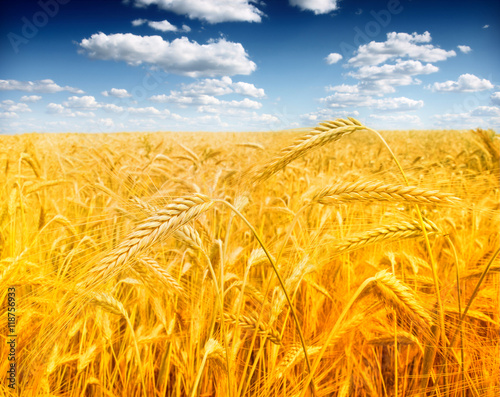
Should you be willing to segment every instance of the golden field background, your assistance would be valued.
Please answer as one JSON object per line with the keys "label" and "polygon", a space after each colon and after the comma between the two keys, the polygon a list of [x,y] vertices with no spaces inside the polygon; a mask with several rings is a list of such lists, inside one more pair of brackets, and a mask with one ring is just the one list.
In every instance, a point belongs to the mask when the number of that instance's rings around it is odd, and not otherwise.
{"label": "golden field background", "polygon": [[[500,393],[499,306],[499,257],[500,196],[499,175],[500,141],[491,131],[394,131],[381,133],[399,161],[412,190],[405,189],[406,182],[389,150],[374,132],[361,128],[297,152],[298,145],[309,142],[308,130],[259,133],[30,134],[0,137],[0,267],[3,325],[6,321],[7,288],[16,287],[18,394],[24,396],[495,396]],[[2,331],[0,370],[2,395],[8,395],[6,331]],[[316,133],[337,133],[331,124]],[[284,170],[275,160],[288,158]]]}

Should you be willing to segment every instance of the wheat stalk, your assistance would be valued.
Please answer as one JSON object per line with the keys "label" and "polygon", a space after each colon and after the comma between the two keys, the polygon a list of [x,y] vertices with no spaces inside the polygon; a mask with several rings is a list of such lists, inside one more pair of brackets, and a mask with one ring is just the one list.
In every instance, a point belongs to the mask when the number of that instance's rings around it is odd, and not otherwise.
{"label": "wheat stalk", "polygon": [[411,317],[415,318],[425,325],[425,327],[430,327],[433,323],[431,316],[421,303],[418,298],[415,292],[398,280],[396,276],[384,270],[375,275],[373,278],[374,288],[372,290],[382,301],[404,313],[408,313]]}
{"label": "wheat stalk", "polygon": [[[224,313],[224,318],[232,324],[236,324],[240,327],[247,330],[256,330],[259,335],[266,337],[273,343],[279,345],[281,344],[281,337],[279,333],[271,327],[261,321],[259,322],[255,316],[248,316],[240,315],[238,318],[236,315],[228,313]],[[257,328],[257,323],[259,325]]]}
{"label": "wheat stalk", "polygon": [[[182,226],[174,232],[174,238],[184,243],[190,247],[197,250],[204,251],[200,235],[192,226],[186,224]],[[160,208],[149,203],[144,201],[137,197],[133,197],[130,201],[138,208],[150,216],[154,215],[160,211]]]}
{"label": "wheat stalk", "polygon": [[226,368],[226,361],[225,359],[226,353],[223,347],[217,340],[213,339],[209,339],[205,344],[204,349],[204,354],[208,360],[214,360],[221,368]]}
{"label": "wheat stalk", "polygon": [[[484,269],[479,268],[479,269],[470,270],[469,272],[461,276],[460,279],[465,280],[473,278],[479,277],[484,273]],[[500,272],[500,265],[492,265],[489,269],[489,273],[498,272]]]}
{"label": "wheat stalk", "polygon": [[327,205],[333,205],[353,201],[387,201],[396,202],[405,201],[424,204],[435,203],[440,203],[453,204],[460,200],[447,193],[443,193],[436,190],[428,190],[412,186],[408,186],[388,184],[381,182],[367,181],[369,182],[344,182],[328,186],[315,193],[312,201]]}
{"label": "wheat stalk", "polygon": [[106,311],[113,314],[127,318],[128,316],[127,312],[122,303],[115,298],[111,295],[107,293],[92,293],[90,297],[90,303],[100,307]]}
{"label": "wheat stalk", "polygon": [[20,160],[26,162],[32,169],[34,173],[37,178],[40,178],[41,175],[40,168],[35,159],[27,153],[21,153]]}
{"label": "wheat stalk", "polygon": [[[304,359],[304,352],[301,344],[295,344],[288,348],[286,353],[276,368],[275,373],[277,379],[281,378],[288,370],[298,363]],[[307,353],[310,357],[316,354],[321,350],[322,346],[307,346]]]}
{"label": "wheat stalk", "polygon": [[389,346],[394,346],[395,340],[396,339],[398,345],[416,345],[419,349],[423,355],[424,351],[420,342],[416,336],[408,332],[402,330],[398,330],[397,334],[390,334],[383,336],[372,338],[367,342],[372,345]]}
{"label": "wheat stalk", "polygon": [[88,280],[93,283],[97,280],[105,279],[113,275],[116,270],[122,268],[133,256],[138,254],[158,242],[167,239],[178,229],[212,207],[215,203],[206,196],[197,193],[190,196],[175,199],[171,204],[167,205],[165,209],[158,210],[155,214],[147,218],[143,223],[138,226],[118,244],[118,246],[114,249],[100,261],[98,266],[91,270]]}
{"label": "wheat stalk", "polygon": [[[366,321],[366,317],[371,314],[380,307],[381,303],[376,303],[357,314],[345,322],[343,322],[338,330],[328,342],[327,347],[334,347],[340,342],[349,334],[359,327],[362,323]],[[304,353],[301,344],[295,344],[290,347],[285,355],[280,362],[276,369],[276,377],[279,378],[283,376],[292,366],[300,362],[304,357]],[[311,356],[320,352],[323,346],[307,346],[307,353]]]}
{"label": "wheat stalk", "polygon": [[27,188],[26,191],[26,195],[28,195],[36,192],[42,189],[62,184],[69,183],[69,181],[64,179],[59,179],[57,180],[56,180],[41,182]]}
{"label": "wheat stalk", "polygon": [[299,138],[291,145],[285,148],[273,159],[254,173],[252,179],[254,183],[261,182],[267,179],[282,169],[291,162],[303,156],[310,151],[325,145],[330,142],[338,140],[343,136],[350,134],[355,131],[366,129],[360,122],[352,118],[346,119],[338,119],[334,121],[328,121],[321,123],[307,134]]}
{"label": "wheat stalk", "polygon": [[122,316],[126,321],[130,331],[134,344],[136,357],[141,377],[141,381],[145,392],[144,375],[144,371],[141,358],[136,336],[133,325],[123,304],[111,295],[107,293],[94,293],[96,292],[90,294],[90,303],[96,305],[109,312],[116,315]]}
{"label": "wheat stalk", "polygon": [[262,145],[258,143],[248,142],[244,142],[246,143],[237,143],[236,146],[245,147],[261,150],[265,150],[265,147]]}
{"label": "wheat stalk", "polygon": [[[363,247],[369,245],[384,241],[391,241],[419,237],[422,235],[422,229],[419,221],[414,220],[412,221],[402,221],[398,224],[382,226],[355,236],[349,237],[338,243],[335,247],[336,252],[339,253],[355,250]],[[436,233],[440,231],[435,224],[428,220],[424,221],[425,228],[428,233]]]}
{"label": "wheat stalk", "polygon": [[191,392],[190,397],[194,397],[197,393],[198,386],[204,371],[207,360],[211,359],[212,360],[227,371],[225,358],[226,357],[226,353],[224,349],[218,341],[212,338],[207,340],[204,346],[204,352],[202,360]]}
{"label": "wheat stalk", "polygon": [[159,265],[157,261],[152,258],[145,256],[139,256],[137,259],[138,266],[134,266],[133,269],[140,277],[146,286],[154,291],[157,291],[156,286],[160,283],[169,291],[176,293],[182,294],[184,290],[174,277],[169,274],[164,268]]}

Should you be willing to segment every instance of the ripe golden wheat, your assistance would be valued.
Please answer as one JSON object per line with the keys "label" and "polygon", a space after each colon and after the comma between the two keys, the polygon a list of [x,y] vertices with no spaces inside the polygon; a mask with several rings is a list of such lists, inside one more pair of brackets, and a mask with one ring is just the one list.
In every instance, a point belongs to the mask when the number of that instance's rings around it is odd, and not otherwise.
{"label": "ripe golden wheat", "polygon": [[[323,122],[306,132],[236,133],[37,134],[0,137],[0,288],[5,298],[9,287],[16,290],[16,354],[18,394],[24,396],[230,396],[360,396],[495,396],[500,393],[499,282],[499,138],[493,131],[406,131],[378,132],[351,118]],[[0,359],[0,394],[10,395],[5,378],[9,361]],[[8,344],[1,343],[0,357],[8,357]],[[8,299],[0,307],[6,313]]]}

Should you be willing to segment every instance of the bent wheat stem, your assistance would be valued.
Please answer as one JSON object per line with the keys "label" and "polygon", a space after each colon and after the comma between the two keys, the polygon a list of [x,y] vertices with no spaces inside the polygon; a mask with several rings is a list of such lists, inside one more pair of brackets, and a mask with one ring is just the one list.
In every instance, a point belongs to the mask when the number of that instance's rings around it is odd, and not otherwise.
{"label": "bent wheat stem", "polygon": [[[293,316],[295,323],[296,328],[299,335],[304,353],[304,356],[308,370],[309,374],[312,374],[312,370],[309,358],[307,352],[307,348],[298,317],[290,299],[289,295],[286,290],[284,282],[279,272],[271,255],[262,241],[254,228],[248,220],[233,206],[225,200],[216,200],[214,201],[219,202],[229,207],[249,228],[261,246],[265,253],[277,277]],[[313,385],[310,381],[306,386],[310,386],[313,396],[317,396]]]}
{"label": "bent wheat stem", "polygon": [[[443,343],[443,348],[446,348],[445,319],[444,316],[444,309],[439,286],[439,280],[437,272],[437,264],[434,257],[421,211],[419,206],[416,202],[415,207],[422,230],[427,251],[430,259],[434,284],[439,310],[440,323],[442,343]],[[365,128],[378,136],[391,155],[402,175],[406,185],[410,187],[409,182],[403,169],[400,163],[392,150],[385,140],[378,131],[370,128]],[[425,389],[428,381],[429,374],[424,374],[422,382],[423,389]],[[444,368],[447,366],[446,355],[445,356]]]}

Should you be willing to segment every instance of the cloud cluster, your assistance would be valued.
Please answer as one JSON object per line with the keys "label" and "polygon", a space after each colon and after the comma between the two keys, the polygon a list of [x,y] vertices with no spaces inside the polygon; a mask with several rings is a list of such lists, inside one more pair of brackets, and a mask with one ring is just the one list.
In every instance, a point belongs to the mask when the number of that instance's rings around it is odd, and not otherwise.
{"label": "cloud cluster", "polygon": [[84,117],[95,117],[95,112],[83,112],[79,110],[74,111],[60,104],[53,103],[49,103],[46,108],[47,114],[64,116],[65,117],[77,118]]}
{"label": "cloud cluster", "polygon": [[482,128],[500,127],[500,108],[495,106],[478,106],[469,111],[458,113],[450,113],[435,115],[432,118],[437,127],[454,128],[458,129],[484,127]]}
{"label": "cloud cluster", "polygon": [[42,99],[42,97],[38,95],[31,95],[29,96],[22,96],[20,100],[22,101],[20,102],[28,102],[33,103],[38,101]]}
{"label": "cloud cluster", "polygon": [[289,0],[290,5],[299,7],[301,10],[314,12],[315,15],[329,13],[338,9],[338,0]]}
{"label": "cloud cluster", "polygon": [[131,95],[126,89],[122,89],[112,88],[108,91],[103,91],[101,94],[104,96],[108,97],[110,96],[120,98],[125,98],[132,97],[132,93]]}
{"label": "cloud cluster", "polygon": [[402,125],[409,124],[420,124],[422,119],[416,115],[384,115],[372,114],[368,117],[376,121],[381,121],[385,124],[390,124],[394,126],[398,124]]}
{"label": "cloud cluster", "polygon": [[498,105],[500,106],[500,92],[494,92],[490,97],[493,104]]}
{"label": "cloud cluster", "polygon": [[328,108],[324,108],[317,111],[304,114],[300,116],[303,120],[316,123],[323,120],[334,120],[338,118],[356,117],[359,116],[359,112],[354,110],[355,111],[347,111],[335,109]]}
{"label": "cloud cluster", "polygon": [[[431,44],[432,38],[430,33],[426,31],[422,34],[416,33],[392,32],[387,34],[386,40],[382,42],[372,41],[358,47],[351,58],[347,60],[344,66],[351,69],[344,75],[357,80],[355,84],[344,84],[326,87],[327,92],[332,94],[318,100],[329,109],[334,109],[354,107],[364,107],[378,110],[389,113],[405,111],[412,111],[420,109],[424,106],[424,101],[403,97],[385,97],[386,95],[395,93],[398,87],[423,84],[418,76],[430,75],[440,70],[434,63],[456,56],[456,52],[452,50],[446,50]],[[434,91],[445,92],[475,92],[494,88],[493,84],[487,79],[481,79],[471,74],[463,74],[455,81],[436,82],[425,87]],[[381,121],[419,123],[420,119],[416,115],[378,114],[371,118]],[[332,63],[341,59],[339,54],[332,53],[326,59],[327,63]],[[329,114],[329,111],[320,111],[305,115],[311,120],[321,114]],[[469,53],[473,50],[464,44],[456,47],[463,53]],[[500,93],[496,93],[490,98],[494,104],[500,103]],[[495,110],[487,109],[491,113]],[[484,113],[486,109],[479,110]]]}
{"label": "cloud cluster", "polygon": [[78,94],[82,94],[85,93],[81,90],[73,87],[67,86],[62,87],[57,84],[51,79],[47,79],[36,81],[21,81],[11,79],[7,80],[0,80],[0,91],[16,90],[21,91],[27,92],[48,93],[55,93],[63,91],[66,91]]}
{"label": "cloud cluster", "polygon": [[439,71],[437,67],[429,63],[423,65],[420,61],[410,60],[403,61],[398,59],[395,64],[386,64],[378,66],[362,66],[356,71],[349,72],[348,75],[360,81],[359,86],[363,91],[374,94],[378,93],[382,94],[395,92],[394,87],[415,84],[420,84],[420,80],[414,78],[413,76],[430,74]]}
{"label": "cloud cluster", "polygon": [[458,45],[457,48],[463,53],[467,54],[471,52],[472,50],[470,46],[464,45]]}
{"label": "cloud cluster", "polygon": [[[229,76],[225,76],[219,79],[204,79],[188,84],[181,84],[179,90],[171,90],[169,94],[154,95],[149,98],[152,102],[174,104],[181,108],[192,108],[198,113],[204,113],[206,116],[195,116],[194,119],[203,124],[209,120],[222,128],[229,125],[221,117],[228,117],[232,119],[231,125],[237,127],[244,128],[249,124],[267,124],[268,129],[270,124],[275,124],[280,121],[276,116],[265,113],[260,115],[255,111],[262,108],[264,104],[254,99],[261,99],[266,97],[264,89],[256,87],[255,85],[250,83],[233,81]],[[235,95],[235,94],[248,97],[241,100],[233,99],[221,99],[220,96]]]}
{"label": "cloud cluster", "polygon": [[330,53],[325,59],[328,65],[334,64],[340,61],[343,57],[341,54],[335,53]]}
{"label": "cloud cluster", "polygon": [[460,75],[457,81],[451,81],[451,80],[440,83],[436,82],[431,85],[428,85],[426,88],[439,92],[475,92],[492,89],[494,88],[493,84],[487,79],[482,79],[472,74],[464,74]]}
{"label": "cloud cluster", "polygon": [[147,24],[150,28],[164,32],[172,32],[176,33],[181,32],[190,32],[191,28],[186,25],[182,25],[182,28],[180,29],[176,26],[172,24],[167,20],[159,21],[152,21],[145,19],[137,19],[132,21],[132,25],[136,27],[145,24]]}
{"label": "cloud cluster", "polygon": [[264,89],[258,88],[253,84],[242,82],[234,82],[229,76],[225,76],[220,79],[205,79],[189,84],[183,84],[180,91],[171,91],[169,95],[154,95],[149,99],[155,102],[174,103],[182,105],[204,105],[217,104],[221,101],[214,97],[235,93],[240,95],[259,99],[266,97]]}
{"label": "cloud cluster", "polygon": [[0,118],[6,119],[10,119],[19,118],[18,112],[19,113],[33,112],[32,111],[27,104],[23,103],[17,103],[12,100],[4,100],[0,102]]}
{"label": "cloud cluster", "polygon": [[424,100],[416,100],[404,97],[374,99],[373,97],[361,94],[358,92],[335,92],[334,94],[320,99],[320,102],[325,104],[331,108],[344,108],[352,106],[359,107],[366,107],[379,110],[396,112],[401,111],[406,111],[419,109],[424,106]]}
{"label": "cloud cluster", "polygon": [[95,97],[91,96],[84,96],[80,97],[76,96],[70,96],[67,101],[63,102],[63,106],[68,108],[91,109],[96,109],[100,107],[100,105],[95,99]]}
{"label": "cloud cluster", "polygon": [[259,2],[253,0],[133,0],[134,5],[140,7],[145,7],[151,5],[156,5],[161,9],[173,12],[179,15],[184,15],[192,19],[197,19],[205,21],[209,23],[232,22],[261,22],[263,12],[257,8],[254,4]]}
{"label": "cloud cluster", "polygon": [[96,101],[95,97],[91,96],[71,96],[61,104],[49,103],[46,108],[46,112],[49,114],[55,114],[67,117],[96,117],[95,111],[100,110],[104,111],[105,113],[120,114],[132,114],[155,117],[165,118],[174,115],[167,109],[161,110],[151,106],[142,108],[129,106],[127,107],[106,103]]}
{"label": "cloud cluster", "polygon": [[384,42],[377,42],[373,41],[367,44],[359,46],[354,56],[348,62],[349,66],[359,67],[369,65],[377,65],[396,58],[402,58],[406,57],[416,60],[426,62],[432,62],[443,61],[451,57],[456,56],[456,52],[452,50],[448,51],[442,49],[426,43],[430,43],[432,39],[429,31],[422,34],[412,33],[413,34],[392,32],[387,34],[387,40]]}
{"label": "cloud cluster", "polygon": [[240,109],[254,109],[256,110],[262,108],[262,103],[255,101],[246,98],[240,101],[234,100],[229,101],[225,100],[216,100],[218,101],[207,106],[200,106],[198,109],[199,112],[212,113],[223,113],[227,109],[235,108]]}
{"label": "cloud cluster", "polygon": [[101,33],[93,34],[89,39],[84,39],[79,43],[80,51],[93,59],[123,61],[136,66],[144,63],[160,67],[166,72],[194,77],[209,77],[242,74],[247,75],[253,72],[256,68],[256,64],[248,59],[248,55],[241,44],[228,41],[224,39],[213,40],[205,44],[200,44],[185,37],[179,38],[169,42],[158,36],[142,36],[129,33],[125,34],[108,34]]}

